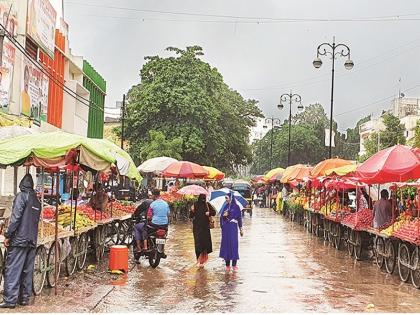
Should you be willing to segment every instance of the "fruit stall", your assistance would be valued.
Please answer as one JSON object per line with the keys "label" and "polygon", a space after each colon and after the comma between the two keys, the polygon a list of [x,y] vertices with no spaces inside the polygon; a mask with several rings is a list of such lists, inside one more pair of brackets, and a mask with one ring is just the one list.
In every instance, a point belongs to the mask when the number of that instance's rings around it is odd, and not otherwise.
{"label": "fruit stall", "polygon": [[[89,250],[93,251],[98,262],[103,256],[106,246],[122,242],[130,241],[131,215],[135,208],[132,204],[128,205],[112,199],[105,210],[100,212],[91,208],[79,194],[79,188],[83,189],[81,179],[84,173],[90,172],[97,175],[103,171],[108,171],[114,164],[120,175],[132,178],[141,179],[131,158],[123,151],[116,146],[100,139],[90,139],[62,132],[25,135],[6,140],[0,144],[0,151],[8,151],[9,154],[0,156],[0,167],[6,167],[12,165],[26,167],[27,173],[35,168],[40,181],[36,188],[43,208],[39,225],[39,235],[36,253],[33,283],[34,294],[40,294],[45,283],[50,287],[55,287],[63,264],[66,276],[72,275],[77,269],[82,270],[85,266],[87,254]],[[51,189],[46,189],[44,181],[46,173],[51,177]],[[64,193],[63,186],[67,185],[68,193]],[[52,138],[56,139],[55,144],[50,143]],[[18,184],[15,178],[14,186]]]}

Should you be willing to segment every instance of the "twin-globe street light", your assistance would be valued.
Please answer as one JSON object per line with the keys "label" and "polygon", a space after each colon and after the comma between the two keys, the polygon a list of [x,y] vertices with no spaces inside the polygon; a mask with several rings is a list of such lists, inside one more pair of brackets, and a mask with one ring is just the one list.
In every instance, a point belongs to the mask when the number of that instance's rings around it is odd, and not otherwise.
{"label": "twin-globe street light", "polygon": [[288,159],[287,166],[290,166],[291,143],[291,128],[292,108],[292,102],[297,103],[298,103],[298,110],[302,110],[303,109],[303,105],[301,103],[301,96],[297,94],[293,94],[291,91],[289,94],[285,94],[281,95],[280,100],[278,107],[281,111],[284,107],[284,103],[288,102],[289,104],[289,117],[288,121],[289,125],[288,136]]}
{"label": "twin-globe street light", "polygon": [[345,61],[344,66],[347,70],[351,70],[353,68],[354,64],[350,57],[350,49],[347,45],[343,44],[335,44],[335,37],[333,37],[333,43],[323,43],[318,46],[317,51],[317,56],[313,62],[313,66],[318,69],[322,66],[322,61],[319,56],[325,56],[330,55],[332,60],[332,72],[331,95],[330,120],[329,137],[329,159],[332,155],[332,139],[333,117],[333,107],[334,85],[335,59],[338,57],[347,57],[347,60]]}

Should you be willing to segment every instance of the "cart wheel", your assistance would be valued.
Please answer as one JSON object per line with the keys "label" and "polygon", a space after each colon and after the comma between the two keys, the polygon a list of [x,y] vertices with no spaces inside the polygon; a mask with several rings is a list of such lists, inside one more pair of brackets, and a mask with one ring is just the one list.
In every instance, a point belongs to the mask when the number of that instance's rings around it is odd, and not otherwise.
{"label": "cart wheel", "polygon": [[129,219],[130,220],[126,220],[122,223],[124,224],[125,238],[124,244],[128,246],[130,246],[132,243],[134,239],[133,235],[134,231],[134,227],[131,220]]}
{"label": "cart wheel", "polygon": [[87,254],[89,242],[87,233],[82,233],[79,237],[77,244],[77,268],[78,270],[82,270],[84,268],[86,261]]}
{"label": "cart wheel", "polygon": [[354,254],[356,259],[359,260],[361,259],[362,247],[362,232],[358,232],[354,231],[355,235],[354,240],[356,244],[354,250]]}
{"label": "cart wheel", "polygon": [[[52,288],[56,285],[55,278],[55,273],[56,269],[55,262],[55,243],[54,241],[49,249],[47,261],[48,270],[46,276],[48,285]],[[60,273],[61,262],[60,259],[60,253],[61,249],[59,245],[58,250],[58,261],[59,259],[57,275],[61,274]]]}
{"label": "cart wheel", "polygon": [[47,253],[45,247],[41,245],[37,247],[34,265],[33,280],[33,293],[38,296],[41,292],[43,288],[45,281],[46,277],[47,261]]}
{"label": "cart wheel", "polygon": [[379,269],[380,269],[383,267],[385,259],[383,255],[386,251],[385,250],[385,245],[384,241],[382,237],[377,236],[375,240],[375,249],[376,263]]}
{"label": "cart wheel", "polygon": [[391,240],[388,239],[385,244],[386,254],[387,252],[387,257],[385,260],[385,265],[387,273],[392,274],[394,271],[396,263],[396,252],[394,244]]}
{"label": "cart wheel", "polygon": [[342,233],[342,227],[337,223],[333,224],[335,225],[336,235],[334,239],[334,245],[337,250],[340,250],[341,245]]}
{"label": "cart wheel", "polygon": [[121,224],[115,221],[109,224],[106,230],[107,234],[106,232],[105,246],[108,247],[119,244],[119,232],[118,225]]}
{"label": "cart wheel", "polygon": [[106,226],[97,226],[94,232],[95,236],[95,257],[97,262],[100,262],[104,255],[104,249],[103,236],[106,232]]}
{"label": "cart wheel", "polygon": [[348,252],[350,256],[353,256],[354,252],[354,245],[352,244],[354,241],[354,232],[349,227],[348,229],[348,239],[347,244]]}
{"label": "cart wheel", "polygon": [[402,243],[400,243],[398,251],[398,268],[399,274],[401,281],[406,282],[407,282],[410,276],[410,267],[409,269],[410,261],[410,255],[409,250],[406,244]]}
{"label": "cart wheel", "polygon": [[411,278],[413,286],[417,288],[418,289],[420,289],[420,264],[419,253],[419,249],[416,245],[416,247],[413,252],[411,258],[411,265],[413,269],[410,270]]}
{"label": "cart wheel", "polygon": [[69,276],[73,275],[76,269],[78,256],[77,257],[78,247],[78,242],[77,237],[72,237],[71,239],[70,237],[71,250],[68,256],[66,257],[65,262],[65,267],[66,275]]}

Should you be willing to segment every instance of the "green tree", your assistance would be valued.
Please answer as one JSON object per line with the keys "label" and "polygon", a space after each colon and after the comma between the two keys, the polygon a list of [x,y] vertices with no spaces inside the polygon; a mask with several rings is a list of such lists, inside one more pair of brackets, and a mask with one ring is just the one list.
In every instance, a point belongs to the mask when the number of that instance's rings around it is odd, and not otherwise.
{"label": "green tree", "polygon": [[149,135],[149,131],[159,131],[168,142],[177,139],[182,139],[178,153],[182,159],[205,165],[212,165],[226,171],[232,171],[236,165],[243,165],[248,163],[252,157],[251,149],[248,143],[250,128],[255,125],[256,118],[263,117],[255,100],[244,100],[240,94],[227,86],[218,70],[200,59],[203,54],[202,48],[198,46],[191,46],[184,50],[172,47],[167,48],[167,51],[174,52],[175,56],[165,58],[157,56],[146,57],[147,62],[140,71],[141,83],[132,87],[128,93],[127,120],[126,136],[129,141],[131,153],[139,162],[145,160],[146,147],[150,146],[153,141]]}
{"label": "green tree", "polygon": [[181,152],[182,144],[183,142],[182,138],[178,137],[171,140],[167,140],[165,136],[162,132],[158,131],[151,130],[149,131],[150,141],[148,146],[143,146],[140,150],[140,156],[142,160],[145,160],[161,156],[166,156],[171,157],[177,159],[182,159]]}
{"label": "green tree", "polygon": [[413,139],[414,139],[413,142],[413,146],[419,148],[420,148],[420,120],[418,120],[416,124],[415,133],[415,135]]}
{"label": "green tree", "polygon": [[397,144],[406,144],[406,139],[404,135],[405,127],[401,123],[399,118],[389,113],[384,113],[382,116],[384,127],[385,125],[385,130],[377,132],[372,133],[369,137],[364,144],[366,152],[363,156],[359,157],[361,161],[364,161],[374,154],[380,150],[393,146]]}
{"label": "green tree", "polygon": [[360,136],[359,131],[360,125],[370,120],[371,116],[369,115],[359,120],[354,128],[348,128],[345,134],[338,133],[337,142],[336,155],[342,158],[352,160],[357,160],[360,150]]}

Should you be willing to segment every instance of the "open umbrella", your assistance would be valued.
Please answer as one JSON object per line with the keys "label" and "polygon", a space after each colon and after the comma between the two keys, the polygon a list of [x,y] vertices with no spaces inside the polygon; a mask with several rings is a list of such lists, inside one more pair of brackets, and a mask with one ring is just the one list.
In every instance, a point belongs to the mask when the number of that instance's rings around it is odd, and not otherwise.
{"label": "open umbrella", "polygon": [[191,162],[185,161],[177,161],[172,163],[167,167],[163,170],[162,175],[166,177],[185,178],[195,179],[196,178],[203,178],[208,175],[208,171],[201,166],[197,164]]}
{"label": "open umbrella", "polygon": [[357,167],[356,174],[362,181],[371,184],[380,184],[392,182],[402,182],[410,180],[415,180],[420,178],[420,162],[419,157],[414,150],[410,147],[402,145],[398,145],[379,151],[359,166]]}
{"label": "open umbrella", "polygon": [[283,183],[287,183],[293,181],[298,182],[303,181],[304,178],[309,176],[311,169],[311,167],[304,165],[300,164],[296,164],[298,165],[289,166],[285,171],[281,179],[282,184]]}
{"label": "open umbrella", "polygon": [[225,205],[226,205],[226,196],[232,192],[233,192],[236,202],[241,210],[246,206],[248,205],[248,203],[246,199],[238,192],[237,191],[233,191],[227,188],[221,188],[223,189],[216,190],[211,193],[210,198],[210,203],[216,210],[216,211],[220,213]]}
{"label": "open umbrella", "polygon": [[280,167],[271,170],[266,173],[263,178],[266,181],[271,181],[280,180],[283,175],[285,169],[284,169]]}
{"label": "open umbrella", "polygon": [[319,163],[311,170],[310,174],[312,177],[325,176],[327,171],[328,171],[342,166],[354,164],[351,161],[337,158],[332,158],[334,159],[328,159],[323,161]]}
{"label": "open umbrella", "polygon": [[324,174],[328,176],[331,175],[346,176],[351,175],[356,171],[357,165],[358,164],[348,164],[350,165],[346,165],[328,170]]}
{"label": "open umbrella", "polygon": [[190,185],[186,186],[177,191],[178,194],[184,195],[188,195],[197,196],[201,194],[203,194],[208,195],[208,194],[207,190],[202,187],[198,185]]}
{"label": "open umbrella", "polygon": [[174,162],[178,161],[177,160],[169,157],[161,156],[163,157],[158,157],[147,160],[140,165],[137,169],[141,172],[144,173],[153,173],[157,174],[161,173],[164,169]]}
{"label": "open umbrella", "polygon": [[210,180],[214,180],[219,181],[224,179],[225,175],[224,173],[217,169],[213,167],[205,166],[202,167],[207,170],[209,173],[204,179]]}

